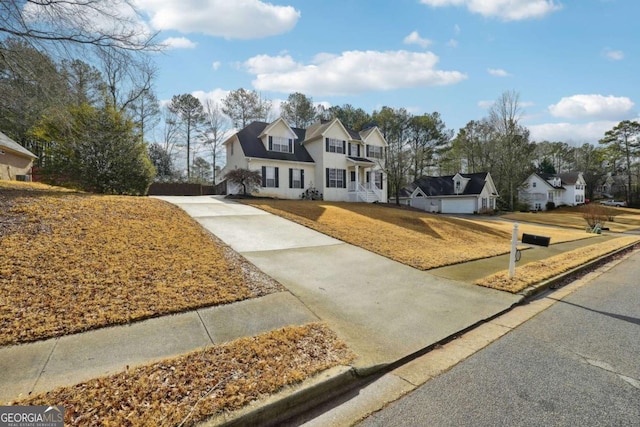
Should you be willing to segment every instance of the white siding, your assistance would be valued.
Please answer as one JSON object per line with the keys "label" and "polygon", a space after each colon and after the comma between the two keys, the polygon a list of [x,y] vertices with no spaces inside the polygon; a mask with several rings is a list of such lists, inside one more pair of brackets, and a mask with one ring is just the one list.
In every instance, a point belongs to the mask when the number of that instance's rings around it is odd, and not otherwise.
{"label": "white siding", "polygon": [[[309,188],[310,184],[309,179],[313,177],[314,165],[309,163],[280,161],[264,159],[252,159],[249,164],[249,169],[258,171],[262,174],[262,167],[278,167],[278,187],[258,187],[254,194],[267,197],[272,197],[284,199],[299,199],[305,189]],[[304,171],[304,184],[303,188],[289,188],[289,168],[296,169],[300,169]]]}

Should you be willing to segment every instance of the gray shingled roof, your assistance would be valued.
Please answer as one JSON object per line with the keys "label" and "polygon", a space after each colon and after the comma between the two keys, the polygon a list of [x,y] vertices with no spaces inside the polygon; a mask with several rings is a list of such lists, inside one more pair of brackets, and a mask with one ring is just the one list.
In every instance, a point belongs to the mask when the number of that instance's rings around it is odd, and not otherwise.
{"label": "gray shingled roof", "polygon": [[465,188],[463,193],[455,193],[453,177],[456,175],[433,177],[421,177],[409,186],[405,187],[406,190],[412,192],[418,186],[427,197],[442,196],[465,195],[477,195],[481,193],[484,188],[487,172],[481,172],[483,173],[463,174],[459,175],[470,180]]}
{"label": "gray shingled roof", "polygon": [[8,137],[4,133],[0,132],[0,148],[5,148],[12,151],[35,159],[37,156],[19,144]]}
{"label": "gray shingled roof", "polygon": [[238,132],[237,136],[243,151],[246,157],[262,158],[267,159],[305,162],[314,163],[314,161],[306,149],[301,143],[305,138],[305,130],[298,128],[292,128],[298,138],[293,142],[294,153],[287,153],[268,151],[260,139],[259,136],[269,124],[265,122],[253,122]]}

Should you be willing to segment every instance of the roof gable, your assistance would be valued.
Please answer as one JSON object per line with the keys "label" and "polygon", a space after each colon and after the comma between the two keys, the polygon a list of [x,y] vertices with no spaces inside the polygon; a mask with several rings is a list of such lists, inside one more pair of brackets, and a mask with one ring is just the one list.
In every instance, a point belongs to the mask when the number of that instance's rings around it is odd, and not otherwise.
{"label": "roof gable", "polygon": [[0,131],[0,148],[4,148],[17,154],[35,159],[37,156],[10,138],[6,135]]}
{"label": "roof gable", "polygon": [[[320,121],[313,124],[306,130],[306,138],[303,142],[310,141],[321,137],[325,137],[329,134],[333,134],[328,137],[337,137],[335,138],[351,141],[361,141],[360,135],[355,131],[344,126],[338,118],[327,121]],[[340,136],[336,135],[337,132]]]}
{"label": "roof gable", "polygon": [[[272,135],[279,129],[284,129],[286,134],[290,138],[297,139],[298,137],[294,131],[284,119],[280,117],[273,122],[267,125],[264,129],[259,136],[261,138],[266,135]],[[276,133],[282,133],[281,131]]]}

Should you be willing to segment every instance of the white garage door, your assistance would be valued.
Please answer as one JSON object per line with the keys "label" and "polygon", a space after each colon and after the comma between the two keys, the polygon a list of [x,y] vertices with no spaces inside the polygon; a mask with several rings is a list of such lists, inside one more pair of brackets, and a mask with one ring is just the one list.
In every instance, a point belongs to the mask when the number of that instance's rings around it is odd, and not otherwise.
{"label": "white garage door", "polygon": [[442,213],[459,213],[472,214],[476,209],[475,203],[475,199],[453,199],[449,200],[442,200]]}

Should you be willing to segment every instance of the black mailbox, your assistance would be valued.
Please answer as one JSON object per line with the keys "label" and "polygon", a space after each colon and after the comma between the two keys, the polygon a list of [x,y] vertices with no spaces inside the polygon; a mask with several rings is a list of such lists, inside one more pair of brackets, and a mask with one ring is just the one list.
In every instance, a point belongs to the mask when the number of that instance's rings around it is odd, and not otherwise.
{"label": "black mailbox", "polygon": [[545,236],[541,236],[523,233],[522,238],[522,243],[525,244],[532,244],[540,246],[549,246],[550,242],[550,237]]}

